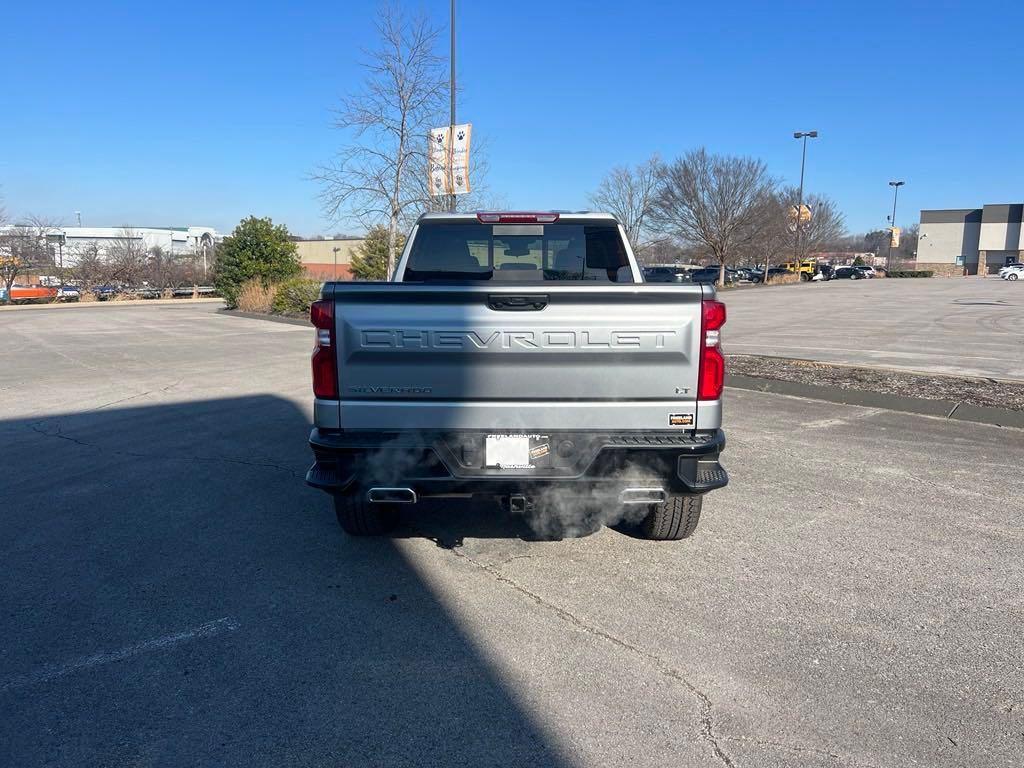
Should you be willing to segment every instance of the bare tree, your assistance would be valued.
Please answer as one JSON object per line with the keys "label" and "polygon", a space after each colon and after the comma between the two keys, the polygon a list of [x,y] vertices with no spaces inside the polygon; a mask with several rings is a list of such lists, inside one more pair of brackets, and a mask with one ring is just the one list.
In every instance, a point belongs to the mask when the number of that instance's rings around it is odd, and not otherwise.
{"label": "bare tree", "polygon": [[763,283],[769,282],[769,271],[773,264],[781,263],[788,256],[792,257],[793,234],[787,226],[789,221],[786,206],[779,194],[768,194],[753,213],[751,226],[753,230],[749,237],[741,238],[742,242],[739,248],[739,258],[744,262],[757,266],[764,265]]}
{"label": "bare tree", "polygon": [[106,248],[106,259],[111,277],[132,287],[139,282],[146,267],[148,255],[143,238],[134,230],[125,226]]}
{"label": "bare tree", "polygon": [[79,283],[83,297],[90,293],[92,288],[109,282],[111,278],[110,268],[101,251],[99,244],[95,241],[89,241],[78,245],[73,253],[74,265],[71,270],[73,278]]}
{"label": "bare tree", "polygon": [[0,232],[0,280],[6,290],[7,301],[10,301],[10,291],[18,275],[34,270],[52,270],[56,264],[52,247],[47,240],[47,236],[57,226],[54,222],[44,217],[33,215],[27,215],[23,222],[4,227]]}
{"label": "bare tree", "polygon": [[34,249],[34,241],[29,232],[23,226],[10,226],[0,231],[0,279],[5,290],[3,296],[4,303],[9,303],[11,299],[11,289],[18,275],[30,265]]}
{"label": "bare tree", "polygon": [[438,30],[423,17],[405,17],[400,10],[384,7],[379,13],[377,28],[381,44],[378,50],[366,53],[367,78],[362,92],[343,101],[335,126],[353,132],[354,143],[339,152],[334,161],[318,170],[313,176],[323,185],[320,197],[324,211],[333,220],[354,220],[366,228],[383,221],[388,227],[388,275],[394,270],[399,223],[408,210],[425,204],[421,169],[426,168],[429,131],[442,113],[449,86],[442,60],[437,54]]}
{"label": "bare tree", "polygon": [[685,248],[671,238],[666,237],[651,241],[641,250],[637,251],[636,255],[639,262],[644,265],[664,264],[688,262],[694,257],[691,249]]}
{"label": "bare tree", "polygon": [[[804,194],[804,204],[810,209],[810,220],[801,224],[800,251],[797,255],[800,259],[808,258],[808,254],[822,250],[845,235],[845,218],[836,205],[828,196],[821,194]],[[781,191],[781,200],[787,212],[794,210],[797,205],[799,192],[796,188],[788,187]]]}
{"label": "bare tree", "polygon": [[617,166],[611,169],[601,181],[596,191],[589,196],[590,203],[597,209],[615,214],[622,224],[634,248],[639,252],[644,250],[650,245],[648,219],[657,185],[658,171],[661,161],[655,154],[646,161],[635,166]]}
{"label": "bare tree", "polygon": [[757,219],[775,186],[763,162],[757,159],[731,156],[711,155],[702,147],[661,168],[658,175],[658,188],[650,214],[651,221],[660,229],[686,242],[707,248],[720,265],[720,282],[724,282],[725,265],[732,263],[757,234]]}

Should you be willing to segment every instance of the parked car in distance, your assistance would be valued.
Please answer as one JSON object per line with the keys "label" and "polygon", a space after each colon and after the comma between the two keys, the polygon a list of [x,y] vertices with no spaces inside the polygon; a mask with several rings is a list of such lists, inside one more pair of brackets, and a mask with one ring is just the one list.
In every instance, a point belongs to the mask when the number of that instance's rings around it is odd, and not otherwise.
{"label": "parked car in distance", "polygon": [[81,290],[78,286],[70,285],[61,285],[57,290],[56,299],[59,301],[79,301],[81,298]]}
{"label": "parked car in distance", "polygon": [[1006,275],[1010,272],[1024,267],[1024,265],[1019,262],[1012,262],[1007,264],[1001,268],[998,273],[1000,277],[1005,279]]}
{"label": "parked car in distance", "polygon": [[16,304],[39,303],[43,303],[51,301],[57,297],[57,288],[48,286],[13,284],[11,287],[9,296],[10,302]]}
{"label": "parked car in distance", "polygon": [[877,273],[873,267],[869,265],[854,265],[853,268],[861,272],[865,278],[873,278],[877,277]]}
{"label": "parked car in distance", "polygon": [[216,289],[212,286],[182,286],[173,290],[172,294],[176,297],[192,296],[194,293],[200,296],[208,296],[214,294]]}
{"label": "parked car in distance", "polygon": [[105,301],[111,299],[123,290],[118,286],[110,284],[103,284],[105,285],[95,286],[90,290],[98,301]]}
{"label": "parked car in distance", "polygon": [[732,271],[735,279],[739,281],[757,282],[755,281],[760,278],[762,271],[756,268],[750,267],[740,267]]}
{"label": "parked car in distance", "polygon": [[840,266],[835,269],[833,273],[833,279],[866,279],[865,275],[862,271],[855,267],[849,266]]}
{"label": "parked car in distance", "polygon": [[[709,284],[716,284],[719,280],[721,271],[719,266],[710,266],[691,271],[691,281],[694,283]],[[727,269],[725,275],[725,283],[728,284],[734,282],[732,271]]]}
{"label": "parked car in distance", "polygon": [[1000,271],[1003,280],[1016,281],[1024,277],[1024,265],[1019,264],[1013,266],[1007,267]]}
{"label": "parked car in distance", "polygon": [[670,283],[674,282],[683,283],[688,283],[692,282],[690,275],[691,270],[681,268],[661,266],[649,267],[643,269],[643,274],[645,282],[657,282]]}
{"label": "parked car in distance", "polygon": [[796,274],[799,274],[801,281],[809,281],[817,271],[817,259],[804,259],[798,262],[785,262],[780,265],[785,271]]}

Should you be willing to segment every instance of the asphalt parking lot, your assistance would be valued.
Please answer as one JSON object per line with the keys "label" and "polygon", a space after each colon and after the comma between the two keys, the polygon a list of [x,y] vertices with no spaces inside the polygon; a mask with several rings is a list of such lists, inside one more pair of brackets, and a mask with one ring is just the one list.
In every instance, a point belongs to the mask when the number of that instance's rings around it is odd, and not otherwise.
{"label": "asphalt parking lot", "polygon": [[[308,328],[217,314],[214,308],[187,305],[13,312],[0,316],[0,551],[0,765],[21,766],[858,766],[1019,766],[1024,749],[1024,565],[1024,432],[744,391],[727,395],[729,488],[709,496],[700,528],[691,540],[654,544],[611,531],[555,542],[524,541],[522,524],[483,504],[427,508],[407,516],[394,538],[356,541],[340,534],[326,497],[301,482],[309,460]],[[1019,329],[1020,293],[992,294],[1015,305],[956,304],[983,289],[951,280],[937,301],[949,313],[915,332],[938,329],[972,352],[987,322]],[[896,303],[902,282],[776,288],[780,303],[831,290],[840,319],[875,295]],[[738,347],[753,311],[740,293],[730,294],[730,347]],[[768,318],[766,332],[790,339],[785,322]]]}
{"label": "asphalt parking lot", "polygon": [[728,353],[770,355],[860,365],[877,365],[921,372],[1024,380],[1024,284],[992,278],[835,280],[830,282],[727,291],[723,293],[729,312],[726,340]]}

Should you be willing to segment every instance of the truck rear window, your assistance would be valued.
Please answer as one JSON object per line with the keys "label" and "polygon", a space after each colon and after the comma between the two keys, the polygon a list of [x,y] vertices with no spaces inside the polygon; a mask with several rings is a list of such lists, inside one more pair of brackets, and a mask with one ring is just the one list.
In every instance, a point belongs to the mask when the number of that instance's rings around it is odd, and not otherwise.
{"label": "truck rear window", "polygon": [[528,282],[563,281],[634,282],[619,229],[613,224],[486,224],[468,222],[464,223],[421,223],[414,238],[403,280],[409,282],[448,280],[486,280]]}

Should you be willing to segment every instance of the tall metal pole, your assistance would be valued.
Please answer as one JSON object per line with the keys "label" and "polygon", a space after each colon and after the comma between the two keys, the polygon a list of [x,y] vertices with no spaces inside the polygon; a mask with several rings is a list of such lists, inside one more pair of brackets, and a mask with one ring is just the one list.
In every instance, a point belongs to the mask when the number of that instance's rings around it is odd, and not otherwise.
{"label": "tall metal pole", "polygon": [[449,212],[456,212],[456,197],[454,193],[453,164],[454,135],[456,120],[456,33],[455,0],[450,0],[450,122],[448,168],[449,184],[452,185],[453,191],[449,201]]}
{"label": "tall metal pole", "polygon": [[800,253],[801,237],[802,213],[802,200],[804,184],[804,176],[806,156],[806,149],[808,134],[804,133],[802,137],[803,142],[800,181],[798,196],[798,203],[796,215],[796,240],[794,257],[796,272],[798,276],[800,275],[801,261]]}
{"label": "tall metal pole", "polygon": [[[896,223],[896,208],[897,204],[898,190],[905,182],[901,181],[890,181],[889,185],[894,187],[894,195],[892,215],[890,221],[890,227],[895,229]],[[893,229],[890,229],[890,234],[886,266],[887,271],[892,270],[892,251]]]}
{"label": "tall metal pole", "polygon": [[806,156],[807,138],[818,138],[818,131],[793,132],[794,139],[803,139],[800,180],[798,195],[798,204],[796,208],[795,235],[795,251],[794,255],[795,267],[795,272],[799,277],[803,275],[801,271],[801,248],[803,197]]}

